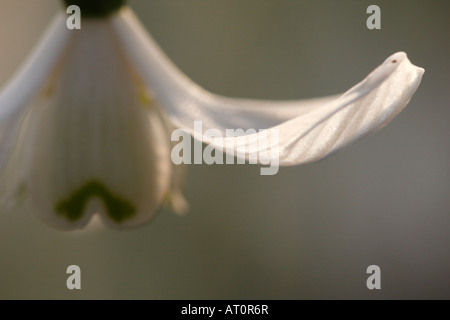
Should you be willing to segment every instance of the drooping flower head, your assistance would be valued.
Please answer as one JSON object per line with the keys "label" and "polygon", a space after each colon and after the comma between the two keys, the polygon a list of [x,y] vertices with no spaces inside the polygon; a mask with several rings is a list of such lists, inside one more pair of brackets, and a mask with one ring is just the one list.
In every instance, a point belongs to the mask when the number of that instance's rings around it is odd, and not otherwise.
{"label": "drooping flower head", "polygon": [[199,139],[193,123],[201,120],[205,129],[214,129],[224,133],[229,129],[276,129],[279,139],[263,146],[260,132],[233,137],[215,138],[200,136],[201,140],[222,151],[248,158],[255,151],[267,151],[268,157],[276,158],[280,165],[296,165],[319,160],[381,128],[406,106],[420,82],[424,69],[413,66],[402,52],[392,55],[361,82],[342,95],[302,101],[272,101],[226,98],[207,92],[179,71],[156,44],[123,0],[65,0],[63,4],[80,6],[83,19],[81,30],[68,30],[64,11],[58,14],[23,67],[0,93],[0,170],[7,198],[13,198],[19,193],[29,195],[39,214],[54,227],[67,230],[83,228],[96,212],[108,226],[118,229],[139,226],[151,220],[162,205],[169,202],[176,212],[185,212],[187,205],[182,193],[184,167],[171,162],[171,134],[176,127]]}

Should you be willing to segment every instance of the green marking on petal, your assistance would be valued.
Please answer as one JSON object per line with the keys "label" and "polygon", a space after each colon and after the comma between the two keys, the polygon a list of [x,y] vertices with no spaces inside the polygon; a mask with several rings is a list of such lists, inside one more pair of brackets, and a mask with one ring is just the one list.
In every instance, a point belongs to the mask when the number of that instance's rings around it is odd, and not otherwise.
{"label": "green marking on petal", "polygon": [[102,17],[106,17],[115,12],[119,10],[126,2],[126,0],[63,0],[63,1],[67,7],[71,5],[76,5],[80,7],[82,16],[87,17],[95,18]]}
{"label": "green marking on petal", "polygon": [[102,198],[106,208],[109,217],[116,222],[121,222],[133,216],[136,212],[136,209],[127,200],[123,199],[116,195],[111,193],[104,185],[97,181],[94,180],[87,183],[76,191],[68,198],[60,202],[56,206],[56,211],[61,215],[66,217],[70,221],[76,221],[82,218],[84,208],[88,200],[92,197],[97,197]]}

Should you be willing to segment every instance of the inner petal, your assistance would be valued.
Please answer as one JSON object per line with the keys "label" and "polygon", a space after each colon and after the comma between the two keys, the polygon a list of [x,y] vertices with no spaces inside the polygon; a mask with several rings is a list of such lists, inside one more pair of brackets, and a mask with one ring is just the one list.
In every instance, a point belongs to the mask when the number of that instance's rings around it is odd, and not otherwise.
{"label": "inner petal", "polygon": [[103,204],[99,211],[106,224],[118,228],[138,225],[150,220],[161,204],[169,186],[170,174],[170,158],[169,141],[159,112],[142,89],[137,76],[125,56],[108,20],[86,20],[81,31],[74,32],[66,51],[34,107],[30,130],[33,134],[31,159],[28,184],[33,200],[50,223],[65,229],[79,228],[87,223],[94,212],[90,211],[89,202],[94,198],[101,199]]}
{"label": "inner petal", "polygon": [[56,204],[56,210],[60,215],[64,216],[71,221],[76,221],[81,219],[88,201],[94,197],[98,197],[102,199],[107,211],[108,216],[113,220],[119,223],[133,216],[136,212],[136,208],[129,202],[110,192],[111,191],[100,182],[94,180],[87,183],[77,190],[68,198]]}

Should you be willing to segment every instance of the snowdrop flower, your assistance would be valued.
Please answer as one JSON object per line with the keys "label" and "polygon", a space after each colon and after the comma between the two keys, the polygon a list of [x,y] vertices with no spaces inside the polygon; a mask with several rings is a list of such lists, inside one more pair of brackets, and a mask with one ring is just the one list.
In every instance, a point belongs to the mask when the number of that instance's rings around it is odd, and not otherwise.
{"label": "snowdrop flower", "polygon": [[[303,101],[262,101],[222,97],[205,91],[180,72],[165,55],[146,31],[124,0],[65,0],[65,5],[80,5],[83,17],[81,30],[69,30],[66,26],[67,15],[63,12],[58,14],[25,64],[0,93],[0,167],[3,196],[9,200],[27,194],[44,220],[58,228],[67,230],[83,228],[96,212],[109,227],[118,229],[139,226],[151,220],[163,204],[170,203],[176,212],[185,212],[186,204],[183,195],[183,167],[171,163],[171,133],[174,128],[181,128],[194,136],[193,123],[201,119],[204,129],[215,128],[224,132],[229,128],[256,129],[273,128],[279,131],[278,157],[280,165],[296,165],[319,160],[381,128],[405,107],[418,87],[424,70],[411,64],[405,53],[397,53],[391,56],[358,84],[342,95]],[[246,135],[229,139],[204,140],[222,148],[231,144],[235,151],[258,149],[257,141]]]}

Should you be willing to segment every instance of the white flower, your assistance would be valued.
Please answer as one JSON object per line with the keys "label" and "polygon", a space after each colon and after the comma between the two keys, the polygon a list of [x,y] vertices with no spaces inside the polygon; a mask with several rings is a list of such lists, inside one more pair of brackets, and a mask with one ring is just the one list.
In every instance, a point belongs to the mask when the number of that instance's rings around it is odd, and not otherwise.
{"label": "white flower", "polygon": [[[361,82],[342,95],[303,101],[265,101],[228,98],[215,95],[204,90],[190,80],[173,65],[144,29],[130,9],[120,0],[111,2],[122,7],[100,18],[95,15],[83,20],[82,30],[67,30],[65,13],[58,14],[36,49],[22,68],[0,94],[0,170],[5,190],[2,194],[9,199],[24,193],[31,196],[32,202],[46,221],[59,229],[75,229],[84,227],[97,212],[105,224],[115,229],[138,226],[151,220],[162,205],[167,201],[180,213],[187,207],[182,192],[184,167],[172,165],[170,157],[172,129],[178,127],[194,135],[193,126],[195,121],[202,120],[204,129],[215,128],[223,132],[227,129],[274,128],[279,130],[279,165],[295,165],[319,160],[382,127],[406,106],[419,84],[424,70],[411,64],[404,53],[397,53],[391,56]],[[209,141],[217,146],[231,145],[236,150],[258,150],[258,141],[246,135],[222,141]],[[87,6],[89,1],[80,1]]]}

